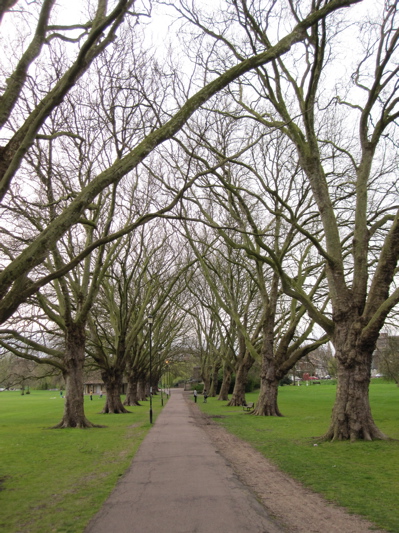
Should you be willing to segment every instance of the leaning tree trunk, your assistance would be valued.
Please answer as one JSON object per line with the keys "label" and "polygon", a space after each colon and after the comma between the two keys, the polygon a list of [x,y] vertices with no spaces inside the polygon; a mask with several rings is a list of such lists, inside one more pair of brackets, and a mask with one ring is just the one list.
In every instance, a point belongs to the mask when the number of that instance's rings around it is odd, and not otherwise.
{"label": "leaning tree trunk", "polygon": [[372,355],[376,342],[361,342],[359,330],[353,322],[348,328],[348,320],[345,324],[337,325],[333,340],[336,352],[337,366],[337,376],[338,380],[336,398],[332,414],[330,428],[324,436],[323,440],[365,440],[369,441],[376,439],[386,440],[388,437],[379,430],[372,417],[369,399],[369,389]]}
{"label": "leaning tree trunk", "polygon": [[225,364],[224,366],[223,373],[223,379],[221,387],[219,394],[218,400],[224,401],[228,401],[228,395],[231,383],[232,376],[233,370],[230,365]]}
{"label": "leaning tree trunk", "polygon": [[236,373],[234,389],[230,400],[227,406],[240,406],[245,405],[245,390],[247,382],[249,370],[250,370],[254,363],[252,356],[247,353],[242,362],[238,366]]}
{"label": "leaning tree trunk", "polygon": [[128,383],[126,397],[124,403],[124,405],[129,406],[140,406],[141,404],[139,403],[138,394],[138,379],[136,375],[132,374],[128,379]]}
{"label": "leaning tree trunk", "polygon": [[66,346],[64,360],[64,367],[63,376],[65,380],[66,388],[65,396],[64,413],[61,422],[53,428],[82,428],[103,427],[92,424],[85,416],[84,409],[84,399],[83,370],[85,359],[85,327],[81,325],[77,325],[73,323],[68,328],[66,336]]}
{"label": "leaning tree trunk", "polygon": [[126,410],[123,404],[120,396],[120,392],[122,387],[123,376],[123,372],[119,370],[114,369],[111,371],[103,371],[101,374],[105,385],[106,391],[106,401],[104,407],[102,411],[103,414],[120,414],[129,413],[130,411]]}

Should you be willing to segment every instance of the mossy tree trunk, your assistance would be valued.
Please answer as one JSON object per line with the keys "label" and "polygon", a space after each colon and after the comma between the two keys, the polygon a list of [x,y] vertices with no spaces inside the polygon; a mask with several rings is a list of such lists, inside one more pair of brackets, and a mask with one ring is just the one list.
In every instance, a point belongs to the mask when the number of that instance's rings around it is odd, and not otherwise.
{"label": "mossy tree trunk", "polygon": [[204,377],[203,375],[203,381],[204,385],[203,390],[207,391],[209,397],[209,393],[211,384],[211,380],[209,375],[205,375]]}
{"label": "mossy tree trunk", "polygon": [[120,414],[129,413],[123,405],[121,398],[121,393],[123,382],[123,371],[119,369],[114,368],[107,372],[103,371],[101,374],[105,385],[106,391],[106,401],[104,407],[102,411],[103,414]]}
{"label": "mossy tree trunk", "polygon": [[335,356],[337,361],[337,392],[329,429],[323,438],[327,440],[348,440],[352,441],[361,440],[371,441],[375,439],[386,440],[387,436],[379,430],[374,421],[371,411],[369,397],[370,371],[375,342],[362,342],[362,336],[356,320],[351,322],[345,321],[337,326],[334,337]]}
{"label": "mossy tree trunk", "polygon": [[230,388],[233,371],[232,367],[227,363],[224,364],[223,373],[223,379],[221,387],[219,394],[218,400],[223,401],[227,401],[229,400],[228,396]]}
{"label": "mossy tree trunk", "polygon": [[139,403],[138,394],[138,379],[134,372],[128,378],[128,380],[126,396],[124,403],[124,405],[129,406],[140,406],[141,404]]}
{"label": "mossy tree trunk", "polygon": [[233,391],[232,396],[228,404],[230,406],[240,406],[245,405],[245,392],[246,386],[248,379],[248,374],[255,361],[251,355],[247,351],[246,354],[242,361],[237,364],[235,379],[235,383]]}
{"label": "mossy tree trunk", "polygon": [[147,400],[146,389],[146,383],[144,378],[143,377],[139,377],[138,380],[137,392],[137,396],[139,401],[145,401]]}
{"label": "mossy tree trunk", "polygon": [[211,373],[211,383],[209,391],[209,396],[214,397],[217,395],[218,381],[218,376],[219,370],[221,366],[220,360],[218,360],[214,362]]}
{"label": "mossy tree trunk", "polygon": [[85,324],[76,324],[72,322],[67,326],[66,341],[66,346],[64,360],[64,369],[63,374],[66,385],[64,412],[62,421],[53,428],[85,428],[100,427],[93,424],[86,418],[84,410],[84,402],[83,371],[85,359]]}
{"label": "mossy tree trunk", "polygon": [[265,326],[263,334],[264,336],[262,351],[261,380],[260,392],[253,414],[263,416],[282,416],[282,415],[278,407],[278,394],[279,376],[277,372],[277,366],[274,354],[274,320],[271,320],[270,324]]}

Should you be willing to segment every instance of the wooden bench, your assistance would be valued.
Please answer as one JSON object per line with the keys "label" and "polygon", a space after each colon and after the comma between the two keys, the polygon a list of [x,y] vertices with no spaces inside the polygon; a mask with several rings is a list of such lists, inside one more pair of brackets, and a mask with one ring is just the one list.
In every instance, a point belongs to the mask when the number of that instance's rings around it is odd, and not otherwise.
{"label": "wooden bench", "polygon": [[255,404],[254,402],[250,402],[244,405],[243,406],[243,410],[245,411],[249,411],[254,409],[255,408]]}

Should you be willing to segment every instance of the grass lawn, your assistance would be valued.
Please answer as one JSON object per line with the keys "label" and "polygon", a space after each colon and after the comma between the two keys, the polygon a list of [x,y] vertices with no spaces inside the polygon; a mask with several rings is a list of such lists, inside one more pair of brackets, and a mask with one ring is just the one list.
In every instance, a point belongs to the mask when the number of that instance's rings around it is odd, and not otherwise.
{"label": "grass lawn", "polygon": [[[6,392],[0,392],[0,531],[4,533],[42,533],[46,532],[73,533],[82,532],[90,519],[101,506],[121,475],[125,472],[144,437],[150,428],[149,419],[149,402],[143,402],[141,407],[129,408],[132,414],[108,415],[99,415],[105,400],[94,395],[92,401],[85,397],[85,413],[90,421],[108,426],[100,429],[47,429],[61,420],[63,411],[63,402],[58,391],[31,391],[30,395],[21,396],[19,392]],[[161,409],[159,396],[154,398],[154,420]]]}
{"label": "grass lawn", "polygon": [[[279,406],[285,418],[257,417],[245,413],[240,407],[227,407],[225,402],[220,402],[213,398],[208,398],[208,403],[199,402],[200,409],[209,414],[225,416],[214,420],[232,433],[249,442],[283,470],[332,501],[346,507],[349,511],[365,516],[380,527],[392,532],[399,533],[399,440],[383,442],[340,442],[316,444],[313,438],[323,435],[327,430],[335,395],[335,386],[329,383],[323,385],[279,387]],[[399,439],[399,388],[394,384],[380,382],[371,384],[370,393],[373,414],[378,427],[393,439]],[[257,401],[257,393],[247,394],[247,401]]]}

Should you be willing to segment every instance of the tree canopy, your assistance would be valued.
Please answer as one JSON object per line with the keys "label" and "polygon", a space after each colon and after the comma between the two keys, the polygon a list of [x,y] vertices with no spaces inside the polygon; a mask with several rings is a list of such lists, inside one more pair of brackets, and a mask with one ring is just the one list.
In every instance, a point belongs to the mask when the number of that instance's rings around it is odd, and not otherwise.
{"label": "tree canopy", "polygon": [[[362,439],[385,438],[373,421],[368,398],[372,357],[379,333],[399,302],[399,291],[396,286],[399,251],[397,170],[399,101],[397,56],[399,35],[397,4],[382,0],[370,7],[367,0],[287,2],[232,0],[217,4],[158,1],[104,0],[85,4],[65,17],[65,4],[51,0],[31,3],[22,0],[3,3],[0,9],[4,58],[1,63],[0,128],[0,232],[0,300],[1,346],[20,356],[56,365],[71,382],[79,383],[87,357],[110,379],[110,369],[146,375],[145,314],[159,311],[156,328],[160,352],[174,344],[166,329],[178,337],[184,330],[197,339],[199,354],[206,344],[209,358],[202,366],[203,378],[212,381],[223,366],[226,381],[233,370],[246,373],[255,361],[260,365],[262,398],[256,415],[279,415],[276,384],[303,356],[329,340],[334,345],[338,379],[337,398],[326,439]],[[170,20],[170,48],[150,44],[156,25]]]}

